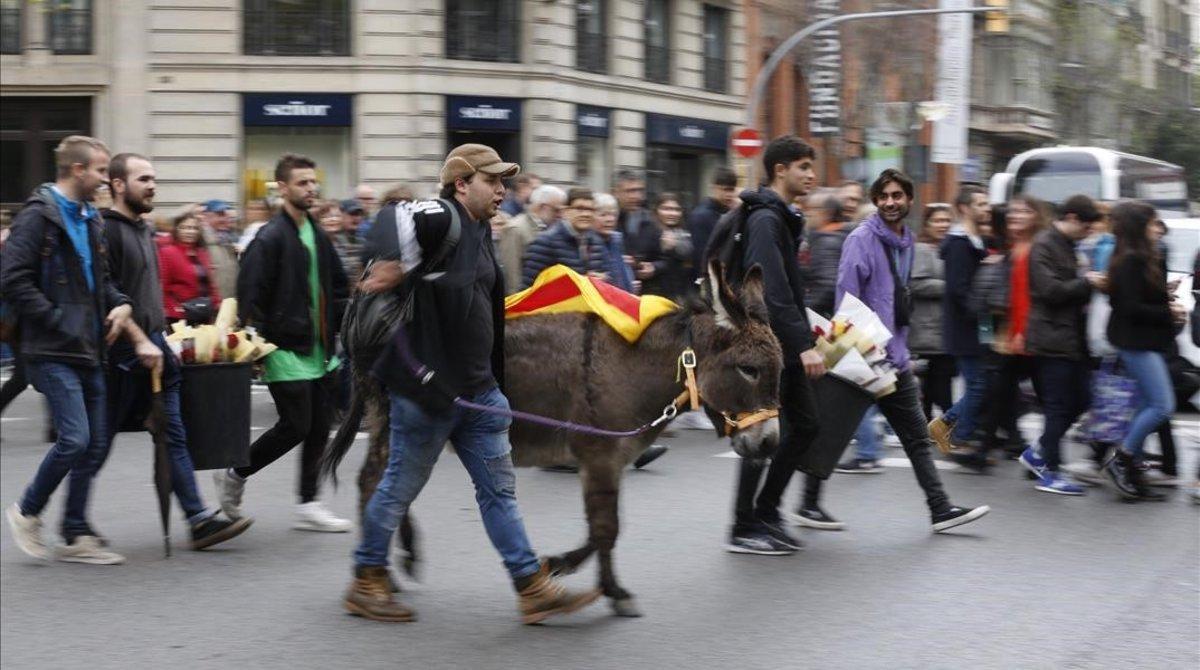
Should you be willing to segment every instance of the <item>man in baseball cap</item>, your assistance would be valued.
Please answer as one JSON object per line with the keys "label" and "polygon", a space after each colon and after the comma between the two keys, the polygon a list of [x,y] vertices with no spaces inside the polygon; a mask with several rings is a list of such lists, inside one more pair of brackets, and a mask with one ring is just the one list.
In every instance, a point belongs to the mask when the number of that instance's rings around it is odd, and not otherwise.
{"label": "man in baseball cap", "polygon": [[[599,590],[569,591],[551,574],[548,564],[539,560],[526,531],[518,506],[504,413],[510,407],[497,382],[503,372],[504,296],[503,275],[493,253],[489,223],[507,192],[502,180],[519,172],[517,164],[503,162],[493,148],[471,143],[450,151],[441,172],[441,200],[414,204],[411,226],[398,226],[398,251],[380,256],[362,287],[367,292],[398,286],[404,268],[456,278],[452,281],[411,281],[419,316],[403,328],[404,354],[393,341],[373,367],[389,393],[391,406],[390,463],[362,515],[362,537],[355,554],[354,580],[343,601],[348,612],[378,621],[411,622],[416,615],[392,596],[387,569],[392,536],[401,518],[424,486],[448,436],[473,481],[483,525],[516,590],[521,621],[531,623],[582,608],[600,597]],[[445,232],[456,218],[460,223],[453,251],[442,250]],[[493,411],[455,407],[455,396]],[[414,358],[422,363],[420,378],[409,363]],[[435,268],[420,264],[436,255]],[[375,274],[382,268],[391,277],[385,281]]]}
{"label": "man in baseball cap", "polygon": [[[483,144],[465,144],[457,147],[448,154],[440,174],[440,182],[444,191],[448,185],[452,186],[457,178],[468,178],[478,172],[490,175],[497,175],[502,178],[508,178],[516,175],[520,170],[519,164],[504,162],[495,150]],[[443,194],[444,198],[454,197],[451,194]]]}

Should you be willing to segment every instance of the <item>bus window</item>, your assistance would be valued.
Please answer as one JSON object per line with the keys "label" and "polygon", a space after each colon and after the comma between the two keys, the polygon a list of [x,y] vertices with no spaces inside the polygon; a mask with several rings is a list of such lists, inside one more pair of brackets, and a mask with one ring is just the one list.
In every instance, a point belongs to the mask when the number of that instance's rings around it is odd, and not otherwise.
{"label": "bus window", "polygon": [[1174,166],[1140,159],[1134,156],[1122,155],[1117,162],[1120,173],[1120,197],[1143,200],[1155,206],[1163,217],[1185,216],[1188,210],[1186,182],[1181,168]]}
{"label": "bus window", "polygon": [[1075,194],[1082,194],[1097,199],[1103,198],[1101,166],[1094,156],[1085,152],[1064,152],[1030,158],[1021,163],[1014,180],[1014,194],[1030,195],[1058,205]]}

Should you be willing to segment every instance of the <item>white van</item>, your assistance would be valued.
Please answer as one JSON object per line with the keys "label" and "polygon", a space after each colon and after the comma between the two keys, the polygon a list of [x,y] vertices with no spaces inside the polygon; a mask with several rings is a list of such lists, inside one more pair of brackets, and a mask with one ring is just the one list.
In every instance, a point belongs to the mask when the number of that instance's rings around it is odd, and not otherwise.
{"label": "white van", "polygon": [[[1195,277],[1193,273],[1196,256],[1200,251],[1200,218],[1185,218],[1165,220],[1168,232],[1164,240],[1169,250],[1167,261],[1168,279],[1180,282],[1175,294],[1177,300],[1190,312],[1197,307],[1194,290],[1200,290],[1194,283]],[[1177,338],[1180,354],[1195,366],[1200,367],[1200,349],[1192,342],[1190,323]]]}
{"label": "white van", "polygon": [[1136,199],[1145,201],[1154,206],[1164,220],[1188,216],[1187,185],[1183,169],[1177,165],[1153,159],[1095,147],[1054,147],[1035,149],[1021,153],[1010,160],[1005,171],[994,174],[989,185],[989,200],[993,205],[1006,203],[1013,195],[1024,194],[1058,205],[1074,194],[1084,194],[1101,201],[1113,202],[1122,199]]}

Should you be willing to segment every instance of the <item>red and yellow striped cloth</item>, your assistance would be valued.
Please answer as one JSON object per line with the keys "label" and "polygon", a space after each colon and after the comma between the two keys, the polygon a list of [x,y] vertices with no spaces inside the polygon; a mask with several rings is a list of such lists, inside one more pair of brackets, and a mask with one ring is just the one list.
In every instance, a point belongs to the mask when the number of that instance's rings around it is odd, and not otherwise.
{"label": "red and yellow striped cloth", "polygon": [[563,265],[554,265],[544,270],[529,288],[509,296],[505,300],[506,318],[510,319],[533,314],[566,313],[595,313],[629,342],[635,342],[655,319],[678,309],[676,303],[659,296],[636,296],[600,280],[583,276]]}

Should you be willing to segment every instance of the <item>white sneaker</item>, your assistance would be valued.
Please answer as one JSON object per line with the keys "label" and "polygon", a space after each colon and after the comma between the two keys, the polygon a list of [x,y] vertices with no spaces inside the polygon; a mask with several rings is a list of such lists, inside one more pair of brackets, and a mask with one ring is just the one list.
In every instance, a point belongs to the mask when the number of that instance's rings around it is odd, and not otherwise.
{"label": "white sneaker", "polygon": [[313,501],[308,503],[299,504],[296,509],[296,521],[293,528],[307,531],[340,533],[350,531],[354,525],[351,521],[337,517],[330,512],[320,501]]}
{"label": "white sneaker", "polygon": [[74,542],[59,549],[57,558],[61,561],[98,565],[115,565],[125,563],[125,558],[121,555],[104,548],[95,536],[86,535],[76,537]]}
{"label": "white sneaker", "polygon": [[242,517],[241,507],[245,486],[245,480],[232,476],[225,468],[213,472],[213,478],[216,491],[222,510],[229,519],[236,521]]}
{"label": "white sneaker", "polygon": [[42,523],[39,517],[22,514],[18,503],[14,503],[4,510],[14,541],[19,548],[31,557],[45,560],[50,558],[50,553],[43,540],[41,534]]}

